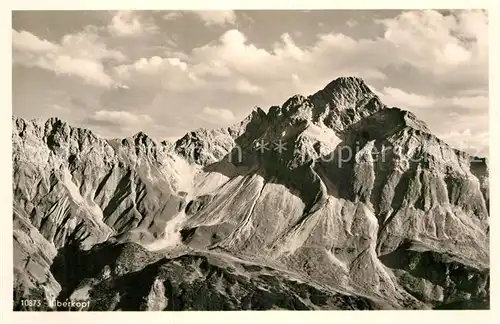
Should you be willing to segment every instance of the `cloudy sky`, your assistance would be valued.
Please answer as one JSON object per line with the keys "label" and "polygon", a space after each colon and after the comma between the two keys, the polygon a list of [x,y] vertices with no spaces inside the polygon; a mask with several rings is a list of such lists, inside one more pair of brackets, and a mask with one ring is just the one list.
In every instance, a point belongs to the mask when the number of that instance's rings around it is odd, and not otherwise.
{"label": "cloudy sky", "polygon": [[89,11],[31,11],[14,12],[12,18],[13,66],[13,114],[27,118],[45,118],[57,116],[75,125],[88,128],[105,137],[125,137],[142,130],[157,139],[172,139],[198,127],[212,128],[231,124],[243,118],[257,105],[266,110],[271,105],[280,105],[289,97],[297,93],[308,95],[322,88],[335,77],[353,75],[362,77],[386,104],[410,110],[427,123],[436,134],[453,145],[476,154],[486,155],[488,150],[488,18],[485,11],[401,11],[325,10],[319,11],[137,11],[133,12]]}

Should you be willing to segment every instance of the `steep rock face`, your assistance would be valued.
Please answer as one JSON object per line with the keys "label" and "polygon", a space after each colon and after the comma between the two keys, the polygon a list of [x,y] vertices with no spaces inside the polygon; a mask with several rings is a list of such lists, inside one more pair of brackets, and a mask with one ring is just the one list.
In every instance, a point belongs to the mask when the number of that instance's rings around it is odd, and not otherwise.
{"label": "steep rock face", "polygon": [[[92,203],[87,201],[83,196],[88,196],[88,192],[81,194],[79,189],[72,180],[71,168],[80,167],[82,175],[80,179],[85,181],[82,187],[82,191],[90,187],[92,179],[88,179],[87,175],[91,169],[100,173],[109,162],[110,156],[103,140],[97,138],[87,131],[77,130],[57,119],[50,119],[44,124],[35,122],[27,122],[21,119],[13,119],[13,155],[14,177],[13,181],[15,198],[14,205],[28,214],[32,223],[44,236],[50,242],[54,242],[56,247],[64,246],[66,239],[69,235],[74,235],[80,238],[87,237],[90,245],[98,241],[104,241],[113,230],[103,223],[102,216]],[[94,142],[101,144],[104,149],[93,154]],[[68,225],[63,227],[71,232],[59,231],[57,225],[62,222]],[[79,161],[79,151],[85,153],[85,161]]]}
{"label": "steep rock face", "polygon": [[[368,207],[373,216],[372,221],[377,223],[375,240],[367,251],[381,259],[399,249],[407,242],[425,247],[426,251],[437,254],[448,254],[460,259],[459,263],[473,268],[475,273],[484,273],[488,268],[488,214],[479,179],[471,172],[471,157],[464,153],[451,148],[443,142],[427,132],[427,128],[413,116],[398,109],[388,109],[376,113],[353,126],[353,130],[346,133],[344,143],[334,160],[318,164],[318,169],[329,179],[332,189],[339,188],[337,195],[342,199]],[[410,292],[420,300],[431,300],[430,294],[436,293],[423,289],[417,293]],[[432,290],[446,290],[448,284],[444,281],[433,281]],[[450,296],[443,292],[432,301],[437,304],[446,302]],[[404,279],[395,271],[398,284],[409,291]],[[422,274],[416,280],[424,281],[432,280]],[[486,277],[481,277],[482,284],[486,283]],[[482,296],[486,293],[484,289],[477,296]],[[376,127],[372,127],[378,122],[383,123]],[[401,123],[393,124],[398,118]],[[351,154],[353,158],[346,156]]]}
{"label": "steep rock face", "polygon": [[[297,95],[290,98],[280,107],[275,106],[270,108],[268,118],[273,127],[269,127],[263,135],[253,142],[257,145],[264,143],[270,144],[269,150],[271,154],[269,160],[273,161],[278,160],[284,163],[287,168],[295,168],[334,150],[339,143],[342,130],[367,116],[375,112],[385,108],[378,98],[366,85],[362,79],[351,77],[335,79],[323,89],[308,97]],[[272,154],[281,144],[285,150],[278,150],[278,154]]]}
{"label": "steep rock face", "polygon": [[[322,90],[308,97],[293,96],[280,107],[271,107],[267,114],[258,108],[240,123],[227,128],[193,131],[173,144],[156,142],[143,133],[121,140],[104,140],[87,131],[72,127],[55,118],[44,123],[13,118],[14,207],[16,223],[14,235],[18,241],[16,270],[18,282],[27,282],[15,291],[19,294],[31,294],[28,281],[37,283],[34,287],[53,297],[91,299],[92,309],[118,310],[237,309],[336,309],[489,307],[488,171],[486,162],[454,149],[433,135],[425,124],[414,115],[398,108],[387,108],[360,78],[347,77],[334,80]],[[23,255],[36,255],[37,272],[22,264]],[[226,269],[227,262],[239,265],[240,276]],[[193,292],[202,289],[210,298],[199,301]],[[26,242],[30,236],[41,249],[33,250]]]}
{"label": "steep rock face", "polygon": [[[14,231],[13,235],[14,277],[14,307],[21,308],[29,305],[22,305],[23,296],[29,296],[38,297],[34,299],[47,301],[47,304],[54,303],[61,290],[61,286],[54,277],[50,269],[53,260],[57,254],[57,250],[40,234],[36,228],[32,226],[27,216],[22,210],[14,209],[13,225]],[[33,305],[39,309],[44,310],[50,308],[46,305]]]}
{"label": "steep rock face", "polygon": [[254,138],[262,133],[268,125],[268,118],[264,111],[257,107],[254,111],[241,122],[226,128],[221,128],[208,130],[206,129],[198,129],[187,134],[175,143],[175,151],[189,162],[193,162],[199,165],[206,166],[220,160],[236,146],[244,147]]}
{"label": "steep rock face", "polygon": [[13,122],[13,133],[14,193],[16,197],[14,204],[29,215],[32,224],[39,229],[46,239],[58,248],[64,246],[68,240],[77,239],[86,247],[106,240],[109,236],[152,227],[163,230],[163,225],[157,225],[177,212],[179,198],[173,198],[173,194],[187,186],[186,174],[194,171],[185,161],[156,142],[143,133],[121,140],[105,140],[97,137],[89,131],[71,127],[59,119],[51,119],[43,125],[36,122],[29,122],[16,118]]}
{"label": "steep rock face", "polygon": [[[281,144],[286,147],[286,151],[272,157],[271,160],[281,159],[290,167],[297,167],[310,160],[332,151],[340,141],[338,137],[344,128],[385,107],[378,97],[369,89],[362,79],[353,77],[342,77],[333,81],[323,89],[314,94],[307,97],[296,95],[287,100],[282,106],[274,106],[270,108],[268,114],[258,108],[240,123],[227,128],[222,128],[211,130],[202,129],[188,133],[176,143],[176,152],[183,156],[189,161],[204,166],[220,161],[236,146],[241,150],[249,149],[249,145],[255,150],[261,150],[261,145],[266,145],[264,151],[274,151],[273,145]],[[233,162],[241,160],[232,155]]]}
{"label": "steep rock face", "polygon": [[[44,123],[40,121],[28,121],[13,117],[12,141],[13,145],[13,189],[15,198],[13,202],[14,211],[18,211],[18,217],[33,228],[28,236],[45,250],[50,251],[47,257],[41,252],[32,252],[47,261],[39,266],[47,270],[58,250],[75,241],[84,249],[89,249],[95,244],[114,237],[124,241],[129,239],[142,242],[152,241],[163,234],[166,221],[176,213],[181,199],[175,193],[190,185],[186,176],[193,168],[175,154],[142,133],[123,140],[107,140],[99,138],[87,130],[72,127],[57,118],[50,119]],[[36,283],[57,295],[57,283],[36,279]],[[21,253],[29,252],[29,246],[24,240],[19,243]],[[30,269],[20,268],[21,276],[31,276]]]}

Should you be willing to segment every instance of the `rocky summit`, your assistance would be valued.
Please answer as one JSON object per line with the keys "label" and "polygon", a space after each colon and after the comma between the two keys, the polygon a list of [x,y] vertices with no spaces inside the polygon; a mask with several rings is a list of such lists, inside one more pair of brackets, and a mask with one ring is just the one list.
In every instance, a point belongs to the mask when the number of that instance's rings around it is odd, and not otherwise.
{"label": "rocky summit", "polygon": [[241,122],[226,128],[194,130],[173,143],[156,141],[142,132],[125,139],[106,139],[54,117],[46,121],[12,118],[14,278],[14,310],[150,310],[237,310],[478,309],[489,309],[489,201],[487,160],[456,150],[437,137],[415,115],[403,109],[384,105],[361,79],[342,76],[308,97],[297,95],[265,112],[259,107]]}

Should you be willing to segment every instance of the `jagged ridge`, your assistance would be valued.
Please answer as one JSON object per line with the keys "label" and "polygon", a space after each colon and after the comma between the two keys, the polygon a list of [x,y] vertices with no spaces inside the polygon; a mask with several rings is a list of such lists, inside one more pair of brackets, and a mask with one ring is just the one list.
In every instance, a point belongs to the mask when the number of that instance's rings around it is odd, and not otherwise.
{"label": "jagged ridge", "polygon": [[[396,108],[387,108],[360,78],[338,78],[310,97],[293,96],[280,107],[271,107],[267,114],[258,107],[242,122],[226,128],[190,132],[173,144],[158,143],[142,132],[126,139],[104,140],[85,130],[71,127],[59,119],[29,122],[13,117],[14,208],[18,221],[14,231],[16,261],[34,255],[33,261],[16,263],[16,292],[21,295],[40,288],[48,298],[75,296],[85,281],[62,282],[53,276],[55,267],[71,271],[53,253],[59,248],[59,255],[75,244],[76,253],[82,249],[95,251],[99,242],[136,242],[150,250],[155,260],[183,255],[186,260],[197,260],[193,250],[238,258],[291,274],[325,290],[326,295],[353,295],[366,301],[361,308],[408,308],[447,307],[466,300],[475,308],[489,297],[487,167],[483,160],[475,164],[468,155],[452,148],[431,134],[427,126],[412,114]],[[169,309],[165,287],[173,274],[155,277],[149,304],[126,304],[143,309]],[[113,274],[108,291],[102,297],[93,284],[89,289],[94,303],[117,292],[118,302],[107,309],[123,309],[123,273]],[[37,233],[42,251],[32,251],[26,242],[26,226]],[[217,294],[217,300],[232,300],[230,308],[244,308],[243,295]],[[286,144],[286,151],[258,150],[258,143],[280,141]],[[132,263],[144,269],[157,269],[152,260],[140,257]],[[316,307],[300,298],[277,307]],[[428,267],[427,261],[444,271],[437,277],[418,267]],[[214,306],[184,301],[183,308],[204,309]],[[468,275],[478,281],[475,290],[464,284]],[[214,282],[204,289],[216,290],[228,283]],[[392,262],[394,253],[405,256],[402,264]],[[154,273],[143,270],[144,280],[153,280]],[[104,280],[90,272],[82,275],[98,281]],[[144,252],[126,254],[133,260]],[[291,293],[287,290],[273,293],[280,295]],[[325,308],[338,307],[327,301]],[[190,279],[178,277],[179,283]],[[442,254],[451,256],[440,261]],[[292,283],[284,282],[292,290]]]}

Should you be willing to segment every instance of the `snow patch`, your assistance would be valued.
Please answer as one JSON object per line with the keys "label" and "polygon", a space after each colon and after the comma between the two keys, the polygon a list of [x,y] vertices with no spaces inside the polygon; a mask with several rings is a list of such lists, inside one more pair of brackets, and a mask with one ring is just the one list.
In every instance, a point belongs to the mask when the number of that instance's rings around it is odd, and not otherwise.
{"label": "snow patch", "polygon": [[308,137],[332,146],[335,146],[342,141],[339,138],[332,129],[325,126],[326,127],[321,127],[310,123],[309,125],[304,132],[304,134]]}
{"label": "snow patch", "polygon": [[164,165],[159,171],[165,178],[172,188],[171,189],[175,192],[185,192],[189,194],[193,193],[195,175],[200,171],[200,167],[189,163],[184,159],[176,154],[172,153],[168,153],[170,154],[162,161]]}
{"label": "snow patch", "polygon": [[166,223],[164,236],[162,238],[144,246],[147,249],[151,251],[156,251],[164,249],[172,248],[178,246],[182,244],[182,238],[180,232],[187,217],[184,211],[181,211],[174,217]]}
{"label": "snow patch", "polygon": [[63,171],[62,176],[62,180],[63,184],[67,190],[67,192],[74,203],[80,206],[84,206],[84,200],[82,196],[81,196],[78,188],[74,182],[72,180],[72,176],[67,168],[64,168]]}
{"label": "snow patch", "polygon": [[319,154],[323,155],[331,153],[341,142],[341,140],[335,133],[332,129],[325,126],[320,126],[310,123],[309,124],[301,136],[308,141],[312,148],[314,144],[319,143]]}
{"label": "snow patch", "polygon": [[362,204],[362,207],[365,215],[370,227],[370,236],[375,239],[378,231],[379,224],[378,226],[378,219],[370,208],[364,204]]}
{"label": "snow patch", "polygon": [[[184,209],[183,209],[166,223],[163,237],[151,243],[144,246],[147,249],[151,251],[156,251],[164,249],[168,249],[176,247],[182,245],[182,237],[180,232],[183,228],[186,221],[188,217],[186,214]],[[192,200],[192,187],[184,187],[186,193],[185,200],[188,201]]]}

